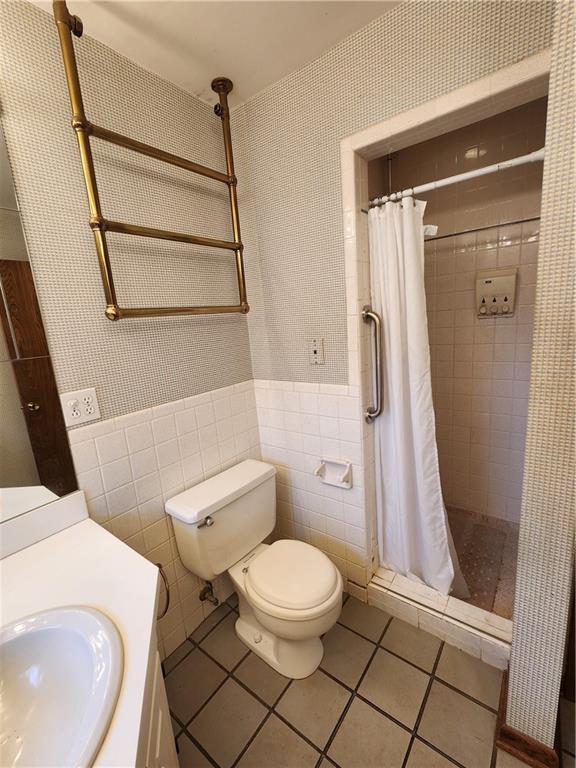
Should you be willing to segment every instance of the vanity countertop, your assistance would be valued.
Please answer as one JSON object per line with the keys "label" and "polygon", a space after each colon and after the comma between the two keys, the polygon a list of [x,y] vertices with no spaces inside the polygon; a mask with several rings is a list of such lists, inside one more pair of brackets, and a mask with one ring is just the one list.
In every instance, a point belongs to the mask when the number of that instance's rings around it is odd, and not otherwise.
{"label": "vanity countertop", "polygon": [[85,519],[0,561],[0,582],[2,586],[2,600],[0,606],[0,624],[5,625],[35,612],[61,606],[91,606],[105,613],[116,625],[122,638],[124,650],[124,674],[120,694],[110,727],[95,762],[94,766],[135,766],[151,642],[155,641],[155,623],[158,583],[158,569],[90,519]]}

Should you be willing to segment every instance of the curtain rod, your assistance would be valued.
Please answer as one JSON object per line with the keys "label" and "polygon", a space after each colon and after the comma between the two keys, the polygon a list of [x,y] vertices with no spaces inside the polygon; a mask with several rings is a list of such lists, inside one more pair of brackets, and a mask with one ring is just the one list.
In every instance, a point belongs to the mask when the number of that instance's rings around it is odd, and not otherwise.
{"label": "curtain rod", "polygon": [[[423,193],[485,175],[504,170],[517,166],[529,163],[543,161],[545,153],[545,148],[541,148],[528,154],[497,163],[442,179],[434,181],[377,198],[370,201],[370,208],[378,207],[390,201],[395,201],[410,196]],[[362,209],[366,214],[368,211]]]}
{"label": "curtain rod", "polygon": [[486,225],[478,227],[446,234],[430,236],[431,237],[425,237],[425,242],[434,241],[451,237],[454,237],[490,229],[495,229],[508,226],[536,221],[540,221],[540,216],[532,217],[502,222],[496,224]]}

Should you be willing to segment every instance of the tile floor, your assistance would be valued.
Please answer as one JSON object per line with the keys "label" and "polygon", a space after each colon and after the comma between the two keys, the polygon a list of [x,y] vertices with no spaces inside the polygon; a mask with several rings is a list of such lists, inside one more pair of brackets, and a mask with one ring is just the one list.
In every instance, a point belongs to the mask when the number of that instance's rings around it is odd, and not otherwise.
{"label": "tile floor", "polygon": [[167,691],[182,768],[334,768],[449,768],[454,765],[466,768],[489,768],[493,762],[493,740],[501,678],[501,672],[425,633],[353,598],[347,598],[338,624],[324,637],[325,655],[320,669],[303,681],[291,681],[282,677],[249,651],[235,636],[236,604],[235,596],[218,608],[164,663]]}
{"label": "tile floor", "polygon": [[467,602],[507,619],[512,619],[517,560],[517,549],[519,528],[518,524],[475,512],[449,507],[447,511],[451,530],[462,570],[471,593]]}

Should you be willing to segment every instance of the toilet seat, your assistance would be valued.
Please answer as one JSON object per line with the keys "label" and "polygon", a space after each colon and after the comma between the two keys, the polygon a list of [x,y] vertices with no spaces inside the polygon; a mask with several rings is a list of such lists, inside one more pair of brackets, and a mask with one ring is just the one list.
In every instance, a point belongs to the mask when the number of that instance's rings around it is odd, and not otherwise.
{"label": "toilet seat", "polygon": [[320,616],[331,610],[336,602],[340,599],[342,590],[342,578],[337,568],[327,556],[319,550],[303,542],[294,540],[279,540],[268,547],[249,562],[245,575],[245,588],[252,603],[263,612],[273,617],[296,621],[301,621]]}

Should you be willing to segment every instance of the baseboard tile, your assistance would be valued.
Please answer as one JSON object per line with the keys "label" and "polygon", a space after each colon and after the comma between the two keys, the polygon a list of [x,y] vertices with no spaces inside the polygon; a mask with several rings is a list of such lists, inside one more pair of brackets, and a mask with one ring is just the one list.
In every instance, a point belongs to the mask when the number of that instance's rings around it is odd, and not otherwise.
{"label": "baseboard tile", "polygon": [[347,590],[351,597],[353,597],[364,603],[368,603],[367,591],[366,587],[362,587],[347,579]]}
{"label": "baseboard tile", "polygon": [[459,625],[469,626],[483,633],[509,645],[512,639],[513,622],[451,596],[447,597],[425,585],[418,584],[390,570],[379,567],[373,577],[370,583],[403,599],[408,600],[419,607],[426,607],[436,614],[443,616],[454,621]]}
{"label": "baseboard tile", "polygon": [[393,616],[414,625],[477,658],[493,666],[504,670],[508,667],[510,652],[510,643],[478,628],[470,626],[440,611],[435,610],[412,599],[401,595],[390,588],[381,584],[379,578],[374,578],[367,587],[368,603],[381,609]]}

